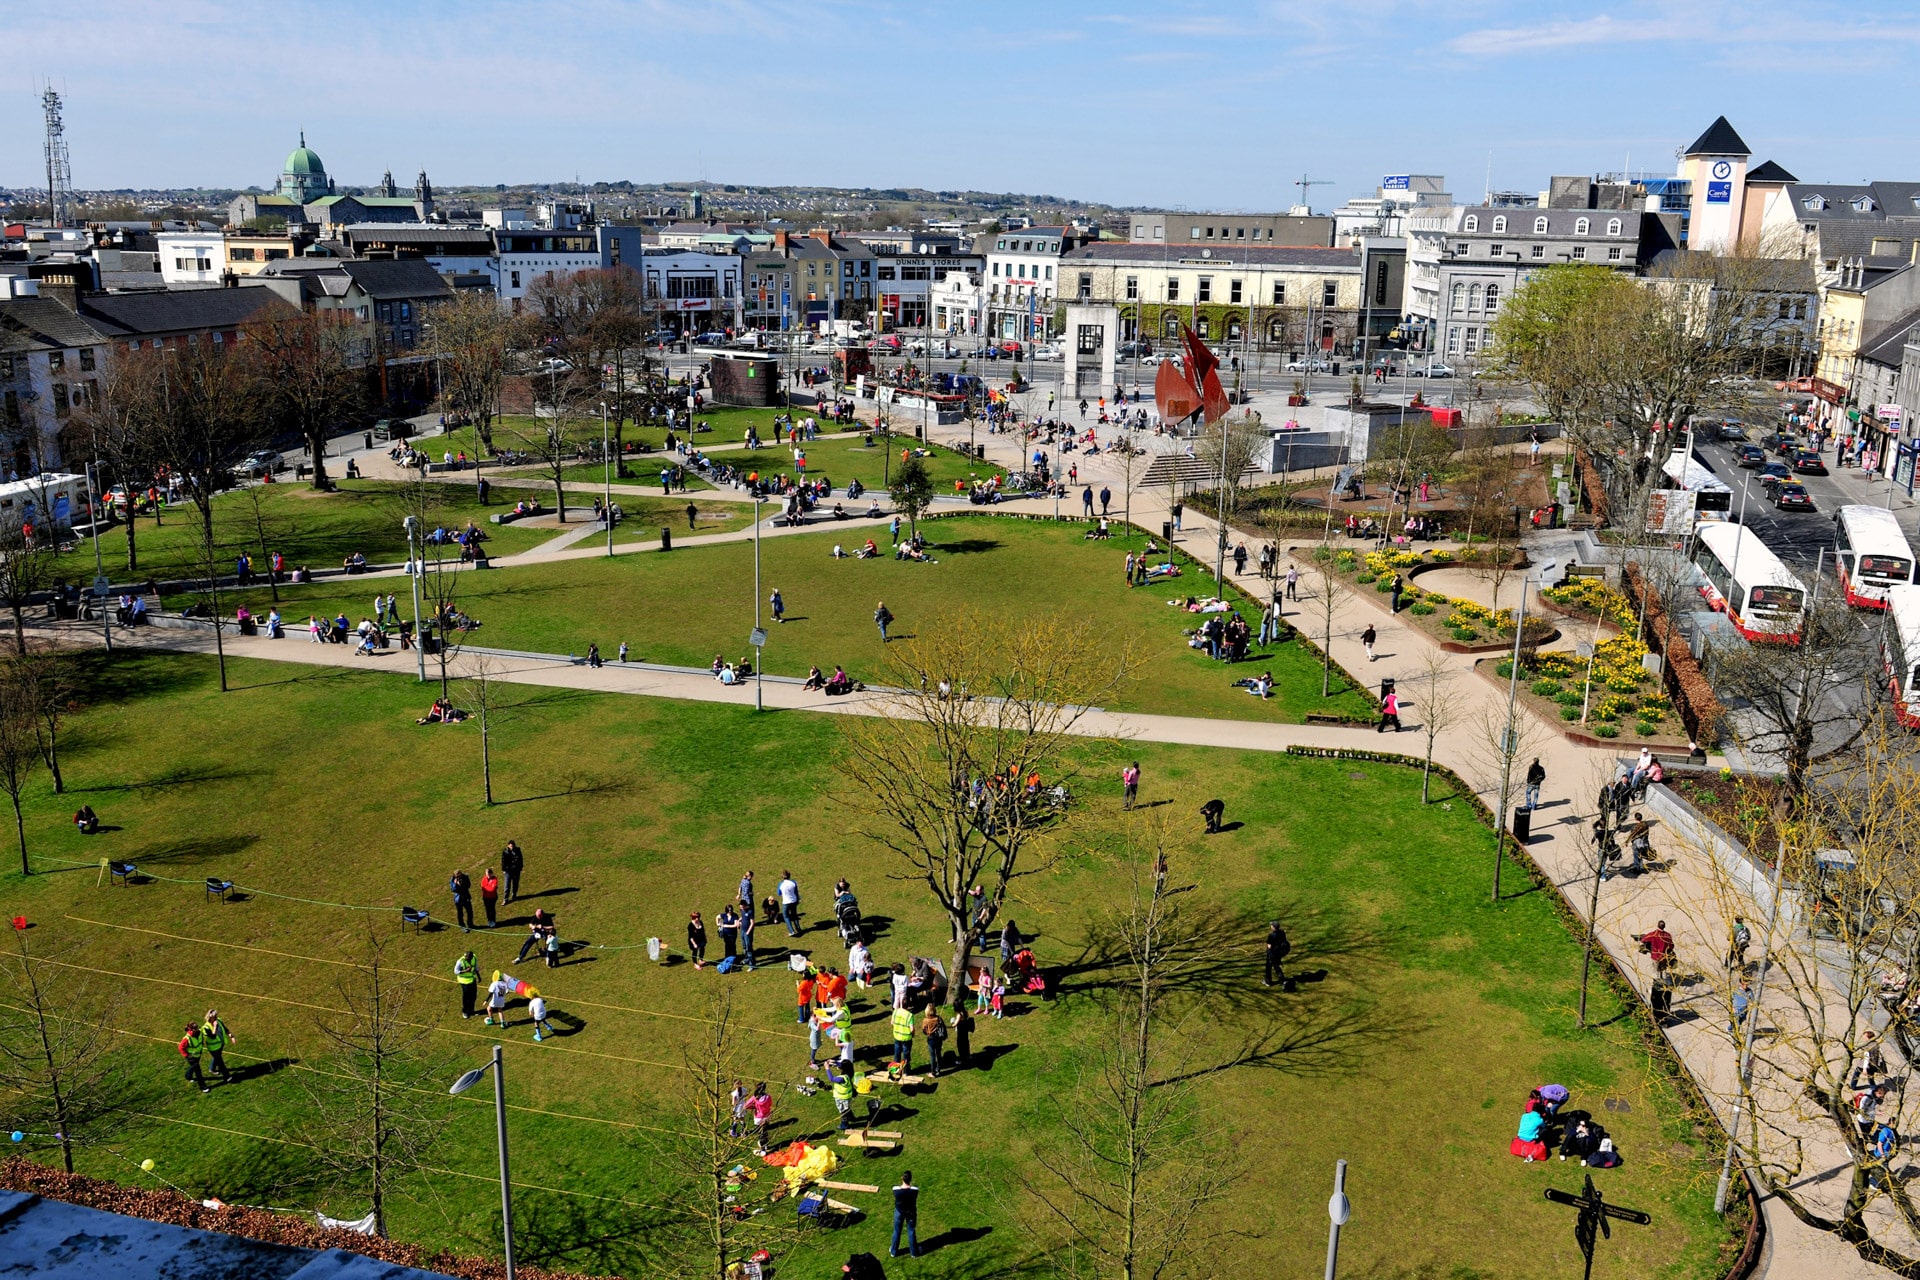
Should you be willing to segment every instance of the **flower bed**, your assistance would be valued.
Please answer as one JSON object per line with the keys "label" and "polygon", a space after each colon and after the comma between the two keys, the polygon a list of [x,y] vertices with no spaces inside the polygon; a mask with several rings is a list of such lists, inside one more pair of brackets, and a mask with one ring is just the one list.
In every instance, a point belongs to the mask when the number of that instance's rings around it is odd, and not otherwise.
{"label": "flower bed", "polygon": [[[1659,681],[1641,664],[1648,647],[1632,636],[1624,633],[1597,645],[1593,659],[1590,686],[1587,661],[1567,651],[1536,652],[1521,670],[1521,697],[1538,715],[1570,732],[1583,732],[1601,739],[1620,738],[1656,746],[1685,745],[1687,735]],[[1511,659],[1500,661],[1493,670],[1499,678],[1509,678],[1513,669]],[[1583,700],[1587,709],[1586,722],[1580,723]]]}
{"label": "flower bed", "polygon": [[[1514,633],[1514,610],[1492,608],[1477,601],[1421,589],[1414,576],[1426,570],[1441,568],[1470,568],[1485,561],[1486,550],[1379,551],[1337,546],[1330,549],[1334,571],[1357,588],[1370,587],[1382,597],[1390,596],[1394,575],[1400,575],[1402,614],[1445,646],[1456,651],[1491,651],[1511,645]],[[1552,627],[1541,619],[1528,619],[1528,629],[1537,644],[1552,639]],[[1307,554],[1317,560],[1326,548],[1312,548]]]}

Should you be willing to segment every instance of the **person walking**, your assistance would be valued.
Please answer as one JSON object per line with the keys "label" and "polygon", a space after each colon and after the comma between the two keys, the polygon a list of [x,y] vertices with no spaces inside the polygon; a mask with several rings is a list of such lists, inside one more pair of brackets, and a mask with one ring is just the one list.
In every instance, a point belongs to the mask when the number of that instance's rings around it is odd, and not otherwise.
{"label": "person walking", "polygon": [[529,1013],[534,1027],[533,1038],[536,1043],[543,1040],[543,1030],[546,1036],[553,1035],[553,1029],[548,1019],[548,1010],[544,997],[536,993],[529,998]]}
{"label": "person walking", "polygon": [[948,1031],[946,1022],[936,1006],[930,1003],[924,1013],[919,1026],[919,1033],[926,1042],[931,1066],[931,1075],[937,1079],[941,1075],[943,1048]]}
{"label": "person walking", "polygon": [[1546,778],[1546,773],[1540,758],[1535,757],[1525,773],[1525,807],[1530,811],[1538,808],[1541,788]]}
{"label": "person walking", "polygon": [[487,1011],[483,1021],[485,1025],[498,1025],[503,1028],[506,1026],[506,1010],[508,1001],[512,994],[512,985],[503,974],[496,972],[494,979],[489,985]]}
{"label": "person walking", "polygon": [[716,917],[716,926],[723,949],[723,960],[731,960],[736,957],[739,919],[732,903],[728,903],[721,908]]}
{"label": "person walking", "polygon": [[754,1092],[746,1101],[746,1114],[755,1127],[756,1141],[756,1155],[767,1155],[767,1132],[774,1105],[766,1084],[761,1082],[756,1085]]}
{"label": "person walking", "polygon": [[449,886],[453,899],[457,921],[463,932],[470,932],[473,925],[473,916],[470,879],[464,870],[456,870],[450,879]]}
{"label": "person walking", "polygon": [[974,1027],[974,1019],[964,1002],[955,1006],[954,1013],[950,1024],[956,1047],[956,1060],[958,1068],[965,1069],[970,1066],[970,1037]]}
{"label": "person walking", "polygon": [[205,1050],[204,1038],[198,1023],[188,1022],[185,1026],[185,1033],[177,1047],[185,1062],[185,1078],[188,1083],[197,1085],[203,1094],[212,1092],[202,1072],[201,1057]]}
{"label": "person walking", "polygon": [[1732,1018],[1727,1027],[1729,1033],[1735,1032],[1744,1022],[1752,1003],[1752,993],[1751,982],[1743,976],[1732,1000]]}
{"label": "person walking", "polygon": [[469,950],[456,960],[454,967],[455,980],[460,989],[462,1013],[463,1020],[470,1019],[475,1011],[478,973],[477,962],[473,951]]}
{"label": "person walking", "polygon": [[1284,961],[1290,953],[1290,942],[1285,931],[1278,920],[1272,920],[1270,925],[1265,944],[1265,964],[1264,985],[1271,987],[1277,981],[1282,983],[1288,990],[1293,986],[1286,978],[1284,972]]}
{"label": "person walking", "polygon": [[1089,484],[1083,490],[1082,498],[1084,515],[1089,518],[1093,517],[1094,497],[1092,488]]}
{"label": "person walking", "polygon": [[780,590],[775,586],[770,596],[769,603],[773,618],[777,624],[784,624],[784,601]]}
{"label": "person walking", "polygon": [[597,669],[603,667],[603,662],[597,642],[589,642],[586,658],[586,663],[590,669]]}
{"label": "person walking", "polygon": [[1285,600],[1298,602],[1297,588],[1299,577],[1299,571],[1297,565],[1290,565],[1285,578]]}
{"label": "person walking", "polygon": [[750,904],[755,901],[753,872],[749,869],[742,876],[739,882],[737,897],[740,902]]}
{"label": "person walking", "polygon": [[1236,544],[1231,555],[1234,562],[1234,572],[1236,576],[1244,576],[1245,568],[1248,558],[1248,552],[1244,542]]}
{"label": "person walking", "polygon": [[524,863],[523,854],[516,841],[510,839],[502,850],[501,859],[506,885],[506,900],[510,903],[518,899],[520,895],[520,884]]}
{"label": "person walking", "polygon": [[1396,733],[1403,731],[1399,715],[1399,702],[1397,691],[1389,691],[1383,699],[1381,706],[1381,721],[1376,727],[1376,732],[1382,732],[1390,722]]}
{"label": "person walking", "polygon": [[798,937],[802,931],[799,925],[798,914],[800,898],[798,886],[790,871],[784,870],[776,889],[780,910],[780,917],[789,937]]}
{"label": "person walking", "polygon": [[629,647],[627,643],[623,640],[618,647],[617,653],[619,662],[624,664],[628,661]]}
{"label": "person walking", "polygon": [[1121,777],[1123,785],[1123,809],[1131,810],[1136,803],[1141,770],[1138,761],[1133,761],[1123,769]]}
{"label": "person walking", "polygon": [[1100,508],[1100,514],[1104,517],[1108,515],[1111,497],[1110,489],[1104,484],[1099,492]]}
{"label": "person walking", "polygon": [[1360,637],[1370,662],[1376,660],[1375,645],[1377,638],[1376,628],[1370,622]]}
{"label": "person walking", "polygon": [[740,903],[739,932],[742,958],[748,971],[755,970],[755,962],[753,936],[756,927],[753,906],[751,901]]}
{"label": "person walking", "polygon": [[231,1083],[231,1075],[224,1061],[224,1052],[230,1043],[237,1043],[237,1037],[233,1037],[215,1009],[208,1009],[200,1029],[204,1045],[210,1057],[212,1067],[220,1076],[223,1084]]}
{"label": "person walking", "polygon": [[903,1228],[906,1234],[910,1256],[919,1257],[919,1250],[917,1240],[917,1208],[920,1189],[914,1184],[911,1170],[903,1172],[901,1182],[893,1188],[894,1208],[894,1218],[890,1254],[894,1258],[901,1256],[899,1247]]}
{"label": "person walking", "polygon": [[696,526],[698,511],[697,505],[693,502],[689,502],[685,509],[689,530],[693,531]]}
{"label": "person walking", "polygon": [[1730,944],[1726,959],[1725,967],[1731,970],[1737,969],[1744,970],[1746,962],[1746,953],[1751,943],[1751,930],[1742,917],[1736,916],[1733,921],[1730,936]]}
{"label": "person walking", "polygon": [[903,1073],[910,1072],[911,1052],[915,1023],[912,1012],[902,1004],[895,1006],[891,1014],[890,1025],[893,1042],[892,1064]]}
{"label": "person walking", "polygon": [[706,927],[698,910],[691,913],[686,932],[689,953],[697,970],[703,969],[705,950],[708,942]]}
{"label": "person walking", "polygon": [[497,910],[500,882],[493,869],[489,866],[484,872],[480,882],[482,904],[488,928],[497,928]]}
{"label": "person walking", "polygon": [[873,619],[879,630],[883,645],[889,642],[888,627],[894,620],[894,616],[881,600],[877,605]]}

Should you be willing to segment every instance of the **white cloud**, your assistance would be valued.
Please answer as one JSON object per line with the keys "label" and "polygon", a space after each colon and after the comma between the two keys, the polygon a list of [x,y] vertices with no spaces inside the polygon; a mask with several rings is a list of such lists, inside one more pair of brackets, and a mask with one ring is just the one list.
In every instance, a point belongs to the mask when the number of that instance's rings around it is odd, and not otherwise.
{"label": "white cloud", "polygon": [[1678,23],[1663,22],[1620,21],[1608,15],[1600,15],[1593,18],[1576,21],[1561,20],[1520,27],[1488,28],[1467,33],[1448,41],[1447,47],[1453,51],[1473,55],[1502,55],[1548,49],[1665,40],[1681,34]]}

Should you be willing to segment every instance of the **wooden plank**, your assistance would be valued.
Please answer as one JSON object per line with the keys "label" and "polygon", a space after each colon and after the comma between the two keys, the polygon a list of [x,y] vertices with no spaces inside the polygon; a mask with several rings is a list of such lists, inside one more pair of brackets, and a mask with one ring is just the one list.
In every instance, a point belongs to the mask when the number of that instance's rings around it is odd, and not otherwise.
{"label": "wooden plank", "polygon": [[866,1136],[899,1140],[903,1136],[899,1131],[889,1131],[870,1128],[859,1130]]}
{"label": "wooden plank", "polygon": [[880,1189],[875,1185],[859,1184],[830,1180],[820,1180],[819,1185],[826,1188],[848,1191],[872,1193],[877,1193]]}
{"label": "wooden plank", "polygon": [[858,1207],[834,1199],[830,1197],[825,1197],[825,1203],[830,1207],[840,1211],[850,1213],[859,1212]]}
{"label": "wooden plank", "polygon": [[896,1148],[897,1144],[891,1141],[864,1137],[856,1134],[848,1134],[842,1136],[839,1141],[840,1145],[858,1148],[868,1148],[882,1150],[891,1150]]}

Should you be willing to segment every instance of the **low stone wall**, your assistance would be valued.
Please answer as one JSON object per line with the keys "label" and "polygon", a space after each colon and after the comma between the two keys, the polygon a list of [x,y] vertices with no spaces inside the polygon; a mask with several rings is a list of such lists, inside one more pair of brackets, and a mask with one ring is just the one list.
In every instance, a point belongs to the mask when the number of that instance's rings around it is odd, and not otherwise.
{"label": "low stone wall", "polygon": [[[1706,853],[1737,890],[1752,898],[1761,912],[1770,912],[1773,906],[1772,865],[1753,857],[1746,848],[1664,783],[1656,783],[1647,789],[1646,806],[1683,842]],[[1779,910],[1781,923],[1790,930],[1797,926],[1802,914],[1802,891],[1783,885]]]}

